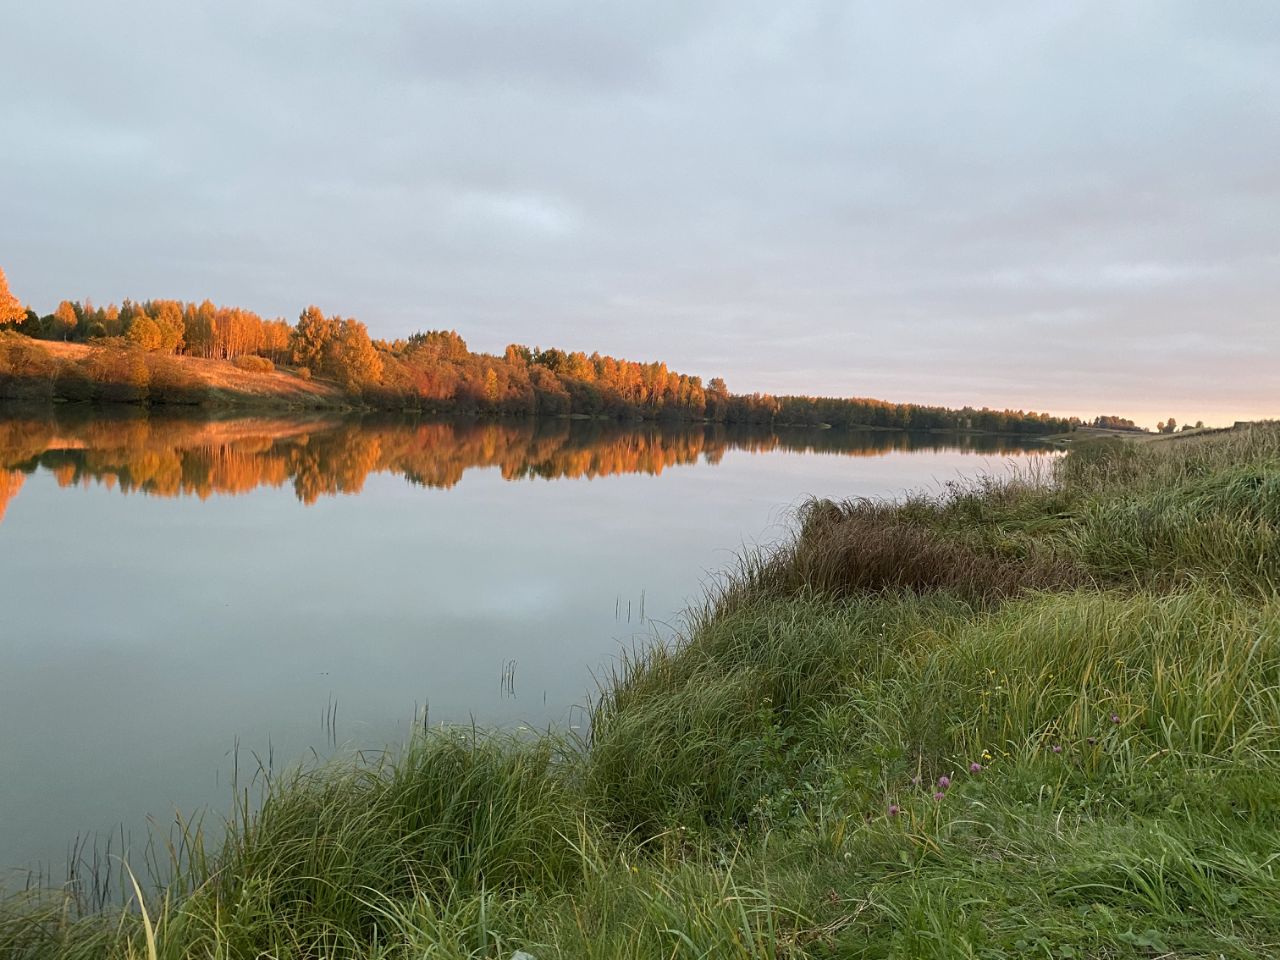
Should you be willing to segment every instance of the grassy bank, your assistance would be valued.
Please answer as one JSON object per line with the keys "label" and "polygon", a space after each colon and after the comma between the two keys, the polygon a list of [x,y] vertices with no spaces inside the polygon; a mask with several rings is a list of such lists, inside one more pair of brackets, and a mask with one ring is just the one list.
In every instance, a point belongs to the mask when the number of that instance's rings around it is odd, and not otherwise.
{"label": "grassy bank", "polygon": [[260,810],[240,809],[220,850],[182,850],[179,880],[140,911],[79,916],[71,895],[12,895],[0,915],[0,957],[246,957],[506,958],[519,948],[539,958],[991,957],[1255,957],[1280,955],[1280,429],[1264,428],[1154,445],[1112,441],[1077,447],[1049,472],[889,505],[821,502],[806,506],[791,543],[744,560],[694,615],[687,638],[622,662],[594,708],[591,742],[453,732],[424,734],[391,756],[297,772],[274,783]]}

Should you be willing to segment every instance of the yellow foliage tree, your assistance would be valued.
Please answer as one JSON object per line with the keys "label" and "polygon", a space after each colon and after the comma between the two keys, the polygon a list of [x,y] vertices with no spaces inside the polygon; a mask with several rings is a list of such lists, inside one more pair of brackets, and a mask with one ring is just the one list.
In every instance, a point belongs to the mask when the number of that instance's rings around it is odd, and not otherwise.
{"label": "yellow foliage tree", "polygon": [[61,336],[65,340],[70,339],[72,334],[77,328],[79,319],[74,306],[71,302],[65,300],[60,302],[53,315],[55,319],[54,333]]}
{"label": "yellow foliage tree", "polygon": [[0,326],[12,323],[15,324],[25,319],[26,315],[25,309],[17,299],[10,291],[4,271],[0,268]]}
{"label": "yellow foliage tree", "polygon": [[156,351],[165,348],[166,333],[156,321],[144,315],[135,319],[126,334],[126,338],[147,351]]}
{"label": "yellow foliage tree", "polygon": [[326,373],[338,380],[349,390],[356,390],[379,381],[383,371],[383,362],[369,338],[367,329],[362,322],[352,319],[337,320],[336,335],[327,343],[324,355],[324,368]]}

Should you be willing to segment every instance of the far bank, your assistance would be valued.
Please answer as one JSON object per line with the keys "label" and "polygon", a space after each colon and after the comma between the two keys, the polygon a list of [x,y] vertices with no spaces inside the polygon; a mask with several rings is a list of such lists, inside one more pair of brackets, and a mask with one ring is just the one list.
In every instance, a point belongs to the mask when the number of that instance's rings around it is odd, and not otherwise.
{"label": "far bank", "polygon": [[116,336],[83,343],[39,340],[11,332],[0,334],[0,401],[19,402],[26,406],[71,403],[224,409],[247,412],[288,410],[413,412],[423,414],[504,417],[561,417],[623,421],[655,421],[1037,437],[1075,429],[1077,421],[1045,414],[967,408],[953,409],[858,398],[786,397],[729,394],[718,379],[704,387],[698,378],[670,373],[663,364],[636,364],[592,355],[576,365],[546,366],[561,355],[556,350],[499,357],[471,353],[462,348],[443,351],[428,335],[420,342],[377,343],[376,375],[343,376],[325,368],[280,364],[255,353],[222,359],[146,349]]}

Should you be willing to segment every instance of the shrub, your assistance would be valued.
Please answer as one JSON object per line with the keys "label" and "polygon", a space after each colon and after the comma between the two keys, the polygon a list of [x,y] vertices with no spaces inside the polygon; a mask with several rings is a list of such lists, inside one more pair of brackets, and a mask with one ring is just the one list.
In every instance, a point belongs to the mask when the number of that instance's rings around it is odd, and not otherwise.
{"label": "shrub", "polygon": [[154,351],[162,349],[165,345],[164,330],[153,320],[145,315],[135,319],[129,328],[125,336],[131,343],[135,344],[148,351]]}
{"label": "shrub", "polygon": [[91,382],[89,399],[110,402],[138,402],[147,399],[150,376],[144,349],[133,347],[124,349],[98,349],[77,363]]}
{"label": "shrub", "polygon": [[29,338],[13,333],[0,333],[0,396],[30,398],[51,396],[52,384],[57,371],[57,363],[41,348],[31,343]]}
{"label": "shrub", "polygon": [[94,394],[94,382],[90,371],[82,362],[64,361],[59,366],[55,375],[54,396],[71,401],[86,401],[92,399]]}
{"label": "shrub", "polygon": [[201,402],[205,397],[206,391],[202,384],[192,374],[189,367],[172,355],[159,353],[149,355],[150,379],[150,389],[149,398],[152,403],[171,404],[193,404]]}
{"label": "shrub", "polygon": [[232,360],[233,365],[242,370],[259,373],[272,373],[275,369],[275,365],[267,358],[255,355],[239,355]]}

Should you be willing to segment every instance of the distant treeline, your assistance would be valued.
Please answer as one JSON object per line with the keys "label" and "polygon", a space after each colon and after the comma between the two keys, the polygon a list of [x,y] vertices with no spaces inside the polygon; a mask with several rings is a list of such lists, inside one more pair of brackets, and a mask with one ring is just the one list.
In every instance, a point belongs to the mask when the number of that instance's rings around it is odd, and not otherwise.
{"label": "distant treeline", "polygon": [[84,343],[108,351],[91,363],[87,359],[56,370],[27,353],[0,350],[0,396],[4,396],[4,377],[50,381],[52,394],[69,399],[200,402],[197,388],[180,368],[147,357],[190,357],[231,361],[245,371],[268,372],[281,368],[300,377],[332,382],[361,406],[438,413],[529,415],[571,415],[762,424],[828,424],[835,426],[1043,435],[1075,429],[1080,420],[1018,410],[960,409],[885,402],[880,400],[732,394],[719,376],[704,384],[701,378],[671,371],[662,362],[642,363],[602,355],[512,344],[500,355],[472,352],[456,331],[429,331],[392,341],[373,340],[359,320],[325,315],[314,306],[303,311],[295,325],[238,308],[170,300],[126,301],[117,307],[63,300],[51,314],[40,316],[28,308],[22,317],[12,316],[9,328],[35,339]]}
{"label": "distant treeline", "polygon": [[1114,430],[1141,432],[1149,432],[1144,428],[1139,426],[1133,420],[1114,416],[1097,416],[1089,425],[1096,428]]}

